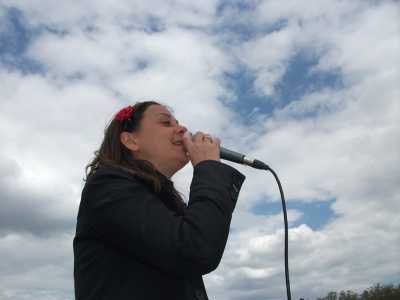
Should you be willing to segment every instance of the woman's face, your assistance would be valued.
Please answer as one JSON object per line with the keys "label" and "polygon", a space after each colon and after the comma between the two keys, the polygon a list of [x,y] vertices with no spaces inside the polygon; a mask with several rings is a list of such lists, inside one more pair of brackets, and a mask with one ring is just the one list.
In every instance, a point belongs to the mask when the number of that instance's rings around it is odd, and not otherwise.
{"label": "woman's face", "polygon": [[183,134],[187,131],[186,127],[179,125],[177,120],[173,116],[167,108],[161,105],[151,105],[145,111],[138,130],[132,133],[133,138],[137,147],[131,148],[136,159],[149,160],[161,173],[168,177],[170,177],[189,162],[187,155],[182,142]]}

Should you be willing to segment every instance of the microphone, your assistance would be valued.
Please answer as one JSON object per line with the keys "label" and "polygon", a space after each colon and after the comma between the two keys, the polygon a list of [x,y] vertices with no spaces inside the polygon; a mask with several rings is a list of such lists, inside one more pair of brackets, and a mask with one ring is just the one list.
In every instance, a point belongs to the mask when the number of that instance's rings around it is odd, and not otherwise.
{"label": "microphone", "polygon": [[[228,149],[221,146],[220,147],[220,158],[226,160],[236,163],[247,165],[254,168],[258,169],[267,170],[271,170],[271,169],[268,165],[263,162],[259,160],[248,157],[245,155]],[[189,133],[193,141],[194,136],[189,130]]]}
{"label": "microphone", "polygon": [[263,162],[259,160],[251,158],[245,155],[228,149],[221,146],[220,149],[220,158],[226,160],[237,163],[250,166],[257,169],[270,170],[269,166]]}

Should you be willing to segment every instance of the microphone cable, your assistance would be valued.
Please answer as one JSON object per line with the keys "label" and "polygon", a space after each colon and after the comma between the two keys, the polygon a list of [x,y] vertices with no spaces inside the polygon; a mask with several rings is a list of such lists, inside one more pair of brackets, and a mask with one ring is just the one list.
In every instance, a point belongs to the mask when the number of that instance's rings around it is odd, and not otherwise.
{"label": "microphone cable", "polygon": [[287,299],[291,300],[291,296],[290,285],[289,277],[288,256],[288,228],[287,213],[286,208],[285,199],[282,187],[279,179],[277,175],[274,170],[269,167],[268,168],[268,169],[273,175],[278,184],[281,197],[282,207],[284,219],[285,233],[285,242],[284,240],[285,248],[284,260],[285,262],[285,277],[286,281]]}
{"label": "microphone cable", "polygon": [[285,234],[284,239],[284,254],[285,276],[286,284],[287,300],[291,300],[291,295],[289,275],[288,252],[288,223],[287,218],[286,203],[281,183],[275,171],[266,164],[259,160],[250,158],[240,153],[221,147],[220,149],[221,158],[234,162],[250,166],[254,168],[269,171],[272,173],[278,185],[280,193],[282,205],[283,214],[284,218],[284,230]]}

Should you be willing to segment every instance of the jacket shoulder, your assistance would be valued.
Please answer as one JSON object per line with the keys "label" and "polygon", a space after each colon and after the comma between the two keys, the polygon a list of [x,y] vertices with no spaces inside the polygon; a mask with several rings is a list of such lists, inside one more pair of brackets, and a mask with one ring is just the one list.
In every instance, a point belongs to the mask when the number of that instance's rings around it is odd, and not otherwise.
{"label": "jacket shoulder", "polygon": [[88,177],[87,182],[87,184],[93,184],[98,182],[99,181],[109,178],[115,178],[126,179],[135,181],[140,180],[138,177],[133,174],[123,170],[116,167],[106,166],[102,166],[92,175]]}
{"label": "jacket shoulder", "polygon": [[94,208],[108,204],[120,198],[129,191],[134,190],[139,193],[151,193],[150,187],[139,177],[126,171],[118,169],[114,167],[101,167],[91,176],[87,180],[83,189],[81,202],[85,202]]}

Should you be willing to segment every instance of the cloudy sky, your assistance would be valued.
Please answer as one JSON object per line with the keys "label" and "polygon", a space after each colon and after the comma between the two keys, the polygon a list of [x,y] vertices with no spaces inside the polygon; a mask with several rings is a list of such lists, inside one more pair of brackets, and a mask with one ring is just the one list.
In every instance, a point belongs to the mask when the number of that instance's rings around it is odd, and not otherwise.
{"label": "cloudy sky", "polygon": [[[172,107],[177,118],[193,131],[202,130],[219,136],[225,146],[261,159],[275,169],[281,179],[287,200],[290,225],[289,256],[293,299],[314,299],[332,290],[362,290],[378,282],[387,284],[400,282],[400,121],[400,6],[398,1],[360,0],[291,0],[285,1],[263,0],[236,1],[142,0],[100,1],[0,0],[0,270],[0,299],[73,299],[73,268],[72,241],[84,175],[84,168],[101,142],[104,127],[117,110],[138,100],[155,99]],[[283,252],[283,220],[278,189],[271,174],[240,166],[239,170],[247,176],[233,218],[231,232],[223,259],[218,269],[204,277],[210,299],[229,300],[285,299]],[[177,188],[187,196],[193,167],[187,166],[174,177]]]}

